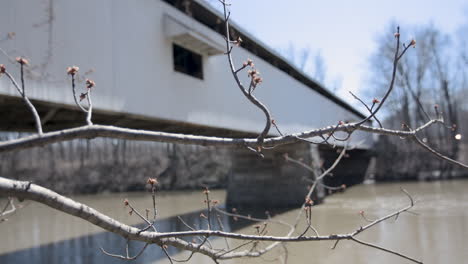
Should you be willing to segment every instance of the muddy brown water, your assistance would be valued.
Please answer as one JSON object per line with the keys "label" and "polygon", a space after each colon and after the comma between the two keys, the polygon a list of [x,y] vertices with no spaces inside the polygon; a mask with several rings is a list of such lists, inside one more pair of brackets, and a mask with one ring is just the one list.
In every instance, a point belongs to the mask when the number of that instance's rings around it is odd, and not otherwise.
{"label": "muddy brown water", "polygon": [[[346,192],[329,196],[323,204],[313,207],[312,220],[320,234],[334,234],[351,232],[360,226],[366,224],[359,214],[362,209],[368,219],[375,219],[407,205],[408,200],[400,190],[402,186],[415,197],[416,204],[413,210],[414,214],[401,214],[397,220],[391,219],[372,228],[359,236],[363,240],[391,249],[421,260],[425,263],[468,263],[468,180],[455,180],[453,181],[377,184],[365,184],[349,188]],[[26,201],[22,203],[22,208],[4,222],[0,223],[0,263],[119,263],[118,260],[105,256],[98,250],[101,246],[114,253],[123,254],[125,241],[121,238],[85,222],[36,203]],[[348,241],[341,241],[334,251],[330,249],[334,242],[287,243],[287,263],[383,263],[411,263],[398,257]],[[182,215],[183,219],[192,225],[204,227],[207,223],[199,216],[204,208],[203,195],[200,191],[184,191],[159,193],[157,201],[160,217],[157,226],[163,231],[187,229],[175,216]],[[114,194],[75,196],[74,198],[128,224],[138,225],[142,223],[137,217],[129,215],[122,202],[126,197],[141,211],[151,206],[151,197],[146,193]],[[230,261],[228,263],[279,263],[285,255],[282,247],[258,259],[245,259]],[[158,247],[151,245],[135,263],[168,263]],[[222,222],[226,229],[246,233],[254,233],[254,228],[246,223],[223,218]],[[276,215],[272,218],[292,222],[298,210],[290,210]],[[269,234],[281,235],[287,232],[287,228],[270,224]],[[196,254],[191,263],[213,263],[212,261]],[[212,199],[224,200],[225,191],[211,191]],[[174,257],[183,258],[187,254],[171,248],[170,252]],[[224,247],[225,240],[220,239],[213,241],[214,246]],[[136,252],[142,244],[133,242],[129,250]],[[238,242],[231,241],[229,246],[234,247]],[[6,201],[0,200],[2,206]]]}

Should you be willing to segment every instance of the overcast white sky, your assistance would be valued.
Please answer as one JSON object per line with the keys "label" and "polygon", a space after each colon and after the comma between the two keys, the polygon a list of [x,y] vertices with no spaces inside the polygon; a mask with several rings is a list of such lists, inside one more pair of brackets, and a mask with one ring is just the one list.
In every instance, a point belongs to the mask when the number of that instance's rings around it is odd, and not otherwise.
{"label": "overcast white sky", "polygon": [[[320,50],[327,66],[328,86],[332,83],[333,79],[342,78],[341,89],[337,91],[338,95],[354,105],[358,105],[349,96],[348,91],[358,91],[366,82],[369,56],[376,47],[376,36],[385,29],[391,19],[403,26],[433,23],[437,28],[447,33],[453,33],[464,23],[468,23],[468,2],[464,0],[394,0],[390,1],[366,0],[341,1],[333,0],[324,1],[302,0],[281,1],[277,0],[231,0],[232,19],[250,33],[274,49],[285,49],[291,44],[298,48],[308,47],[315,52]],[[410,39],[413,34],[402,29],[402,37]],[[215,5],[220,5],[215,1],[210,1]]]}

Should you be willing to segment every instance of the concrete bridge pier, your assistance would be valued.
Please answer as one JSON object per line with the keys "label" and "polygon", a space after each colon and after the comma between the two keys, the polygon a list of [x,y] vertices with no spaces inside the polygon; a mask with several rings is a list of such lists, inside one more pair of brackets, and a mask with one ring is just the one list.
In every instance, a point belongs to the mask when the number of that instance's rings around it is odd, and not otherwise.
{"label": "concrete bridge pier", "polygon": [[[323,179],[323,183],[328,186],[337,187],[342,186],[340,185],[352,186],[363,182],[365,178],[370,162],[372,155],[372,150],[354,149],[351,150],[347,150],[345,155],[329,176],[328,176]],[[323,167],[327,168],[331,166],[339,155],[341,150],[334,149],[327,145],[320,145],[319,148],[320,156],[323,162]]]}
{"label": "concrete bridge pier", "polygon": [[[285,152],[292,158],[300,160],[306,164],[313,164],[317,167],[329,168],[339,155],[340,150],[326,145],[313,145],[306,143],[298,143],[290,145],[280,146],[270,150],[264,150],[265,159],[260,157],[252,151],[245,149],[232,151],[232,169],[228,178],[227,191],[227,206],[231,208],[273,208],[298,207],[303,203],[309,187],[314,176],[311,172],[296,164],[285,160],[284,156]],[[349,186],[360,183],[364,180],[370,157],[368,150],[349,150],[331,174],[323,179],[322,183],[335,187],[343,185]],[[311,198],[315,201],[321,201],[330,191],[326,190],[323,185],[319,185]]]}
{"label": "concrete bridge pier", "polygon": [[[262,151],[266,158],[261,158],[255,153],[247,149],[234,150],[232,156],[232,169],[228,178],[227,199],[227,204],[229,207],[244,208],[271,208],[294,207],[298,206],[302,204],[308,191],[308,186],[312,184],[305,179],[313,179],[313,175],[305,169],[295,164],[286,161],[284,157],[286,153],[292,158],[296,159],[300,159],[307,164],[311,164],[314,156],[310,144],[300,143],[282,146],[279,146],[273,149]],[[323,191],[319,191],[314,194],[317,198],[321,198]]]}

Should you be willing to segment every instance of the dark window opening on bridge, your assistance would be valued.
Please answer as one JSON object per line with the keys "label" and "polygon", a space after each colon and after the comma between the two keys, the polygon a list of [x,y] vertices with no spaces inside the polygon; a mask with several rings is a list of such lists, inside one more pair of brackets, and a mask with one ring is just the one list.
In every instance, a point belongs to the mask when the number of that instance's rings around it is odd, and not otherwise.
{"label": "dark window opening on bridge", "polygon": [[189,50],[182,47],[176,44],[173,44],[173,52],[174,70],[194,77],[199,79],[203,79],[203,73],[202,56]]}

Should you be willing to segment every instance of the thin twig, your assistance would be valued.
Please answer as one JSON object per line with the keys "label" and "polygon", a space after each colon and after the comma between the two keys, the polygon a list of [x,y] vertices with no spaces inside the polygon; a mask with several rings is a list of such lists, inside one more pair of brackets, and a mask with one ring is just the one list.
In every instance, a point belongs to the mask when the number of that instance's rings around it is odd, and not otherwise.
{"label": "thin twig", "polygon": [[448,161],[448,162],[459,166],[464,168],[468,169],[468,165],[467,165],[463,163],[452,159],[446,156],[435,150],[426,144],[422,141],[415,135],[413,138],[414,141],[420,146],[425,149],[430,153],[443,160]]}
{"label": "thin twig", "polygon": [[88,104],[88,109],[86,117],[86,121],[88,125],[93,125],[91,118],[92,118],[92,114],[93,106],[91,98],[91,90],[93,89],[88,89],[86,96]]}
{"label": "thin twig", "polygon": [[207,206],[207,218],[208,230],[210,230],[212,229],[211,222],[211,201],[209,196],[210,190],[209,192],[208,188],[205,188],[204,193],[206,198],[205,202]]}
{"label": "thin twig", "polygon": [[[372,114],[372,106],[370,109],[369,107],[365,102],[353,93],[350,91],[348,92],[357,100],[367,109],[370,114]],[[380,128],[384,128],[383,127],[380,121],[375,114],[374,117],[373,117],[379,125]]]}
{"label": "thin twig", "polygon": [[[221,231],[225,231],[225,229],[220,216],[219,214],[216,214],[216,218]],[[229,242],[227,238],[224,238],[226,245],[226,247],[229,251],[230,247]]]}
{"label": "thin twig", "polygon": [[[3,217],[7,215],[11,214],[16,211],[16,208],[13,201],[13,198],[9,197],[6,199],[8,200],[3,209],[0,213],[0,217]],[[9,206],[12,209],[7,210]]]}
{"label": "thin twig", "polygon": [[361,125],[368,121],[376,115],[384,104],[390,95],[394,87],[397,72],[398,64],[399,61],[403,56],[406,52],[410,46],[411,45],[404,46],[404,48],[401,54],[400,55],[399,49],[400,51],[400,29],[401,28],[397,27],[397,31],[395,35],[396,39],[396,46],[394,55],[393,66],[390,84],[387,90],[374,111],[361,121],[357,123],[357,125]]}
{"label": "thin twig", "polygon": [[420,261],[413,258],[409,257],[405,255],[392,250],[378,246],[377,245],[366,242],[365,242],[354,237],[352,237],[351,240],[360,244],[370,247],[387,252],[388,253],[396,255],[400,257],[411,261],[415,263],[423,264],[424,263]]}
{"label": "thin twig", "polygon": [[29,99],[26,95],[25,90],[23,71],[23,64],[21,64],[21,73],[22,87],[21,89],[16,81],[10,73],[6,71],[4,73],[10,80],[16,89],[20,94],[22,96],[23,100],[32,114],[35,122],[36,130],[39,136],[43,135],[42,125],[40,117],[36,109]]}
{"label": "thin twig", "polygon": [[78,100],[78,97],[76,93],[75,75],[76,74],[70,74],[72,79],[71,78],[72,84],[72,90],[73,96],[75,103],[83,112],[88,113],[88,110],[84,108]]}
{"label": "thin twig", "polygon": [[[127,252],[127,256],[117,255],[119,254],[113,254],[106,251],[101,247],[100,248],[101,252],[106,255],[109,256],[119,259],[126,260],[134,260],[138,258],[145,250],[149,244],[150,243],[146,243],[144,246],[135,256],[131,257],[128,254],[128,250]],[[127,250],[128,248],[128,243],[127,245]]]}
{"label": "thin twig", "polygon": [[269,132],[271,125],[271,119],[272,121],[271,115],[267,107],[261,102],[251,93],[248,92],[244,87],[238,76],[238,72],[235,68],[232,56],[232,46],[230,40],[230,33],[229,19],[230,15],[227,9],[227,3],[224,1],[220,1],[223,5],[226,35],[225,39],[226,41],[226,54],[228,59],[229,67],[234,78],[234,79],[241,91],[248,100],[261,110],[264,114],[266,119],[265,126],[263,130],[260,134],[257,139],[260,145],[267,136]]}
{"label": "thin twig", "polygon": [[173,264],[173,260],[172,258],[167,251],[165,247],[165,246],[164,244],[161,248],[170,262],[172,264]]}

